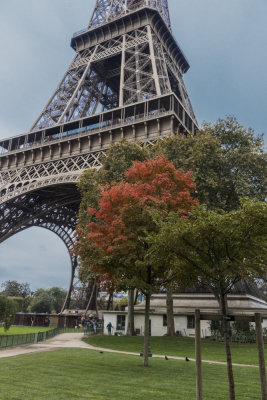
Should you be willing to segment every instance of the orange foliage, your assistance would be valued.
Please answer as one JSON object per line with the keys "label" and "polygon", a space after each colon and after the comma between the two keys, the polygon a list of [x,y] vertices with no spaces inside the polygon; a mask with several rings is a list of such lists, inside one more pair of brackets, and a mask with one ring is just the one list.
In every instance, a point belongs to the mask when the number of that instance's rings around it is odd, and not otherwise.
{"label": "orange foliage", "polygon": [[[94,217],[94,221],[87,226],[88,234],[84,237],[80,236],[80,241],[86,241],[97,248],[101,256],[117,256],[120,262],[134,266],[136,260],[144,259],[148,247],[145,238],[147,233],[154,232],[157,228],[152,216],[153,211],[165,216],[172,211],[180,211],[182,217],[186,215],[192,208],[197,206],[198,201],[192,198],[192,193],[196,189],[193,181],[191,172],[184,173],[182,169],[176,170],[173,164],[163,157],[159,157],[154,160],[147,160],[143,162],[135,162],[131,168],[125,173],[126,180],[108,187],[103,187],[98,210],[90,208],[86,211]],[[112,268],[116,268],[115,264],[108,264],[106,268],[96,262],[93,268],[94,272],[102,274],[108,274],[103,281],[112,280]]]}

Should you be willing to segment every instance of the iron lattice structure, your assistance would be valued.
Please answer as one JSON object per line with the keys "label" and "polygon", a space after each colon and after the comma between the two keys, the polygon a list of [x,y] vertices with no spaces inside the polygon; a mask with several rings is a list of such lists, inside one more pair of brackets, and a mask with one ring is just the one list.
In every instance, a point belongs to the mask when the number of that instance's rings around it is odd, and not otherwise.
{"label": "iron lattice structure", "polygon": [[[51,230],[61,238],[69,249],[73,248],[74,235],[80,198],[76,186],[80,174],[88,168],[101,168],[101,159],[112,143],[124,138],[133,141],[139,140],[145,145],[152,145],[158,138],[173,134],[196,134],[198,124],[182,77],[189,68],[189,64],[171,32],[170,18],[167,0],[97,0],[88,28],[73,35],[71,45],[75,52],[75,56],[63,78],[42,112],[28,133],[0,141],[0,243],[18,232],[33,226],[39,226]],[[70,288],[64,307],[69,308],[71,296],[77,288],[76,284],[77,260],[71,257],[72,267]]]}
{"label": "iron lattice structure", "polygon": [[[170,24],[167,0],[160,0],[156,1],[146,0],[138,1],[128,0],[98,0],[88,29],[77,34],[72,39],[72,46],[76,51],[75,57],[58,87],[32,128],[32,130],[41,129],[81,118],[111,109],[124,106],[169,93],[174,92],[182,103],[191,117],[195,122],[195,117],[183,79],[183,75],[190,66],[170,33]],[[96,34],[101,35],[102,40],[95,40]],[[115,28],[121,25],[119,30]]]}
{"label": "iron lattice structure", "polygon": [[150,7],[156,9],[161,15],[167,26],[171,29],[168,2],[167,0],[112,0],[114,1],[106,0],[98,0],[94,9],[94,11],[88,27],[89,28],[93,28],[108,23],[113,20],[119,17],[135,11],[140,8],[145,7]]}

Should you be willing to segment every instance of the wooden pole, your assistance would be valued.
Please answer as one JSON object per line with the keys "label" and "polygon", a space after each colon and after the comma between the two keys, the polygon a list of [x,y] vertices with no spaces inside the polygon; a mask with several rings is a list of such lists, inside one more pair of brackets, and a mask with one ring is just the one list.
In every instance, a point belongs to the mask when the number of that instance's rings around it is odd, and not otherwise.
{"label": "wooden pole", "polygon": [[258,349],[259,365],[260,376],[261,384],[261,392],[262,396],[261,399],[263,400],[267,400],[267,391],[266,370],[265,364],[264,347],[263,335],[262,326],[262,321],[261,314],[257,313],[255,315],[256,329],[256,333]]}
{"label": "wooden pole", "polygon": [[196,391],[197,393],[196,398],[197,400],[201,400],[203,399],[202,390],[202,373],[201,352],[201,327],[200,314],[200,310],[196,310],[195,313],[195,346],[196,366]]}

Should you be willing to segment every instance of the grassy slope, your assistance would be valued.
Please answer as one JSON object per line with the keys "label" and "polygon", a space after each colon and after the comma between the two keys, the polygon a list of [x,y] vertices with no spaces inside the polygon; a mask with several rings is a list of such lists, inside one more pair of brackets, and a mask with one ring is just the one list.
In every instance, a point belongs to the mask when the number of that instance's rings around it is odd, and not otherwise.
{"label": "grassy slope", "polygon": [[[138,357],[107,353],[99,354],[99,352],[80,349],[70,349],[60,351],[21,356],[1,360],[0,367],[1,384],[0,399],[7,400],[24,399],[31,400],[91,399],[98,400],[142,400],[146,399],[153,400],[191,400],[195,398],[195,364],[182,361],[158,359],[151,359],[151,368],[142,368],[142,360]],[[204,396],[205,400],[224,400],[228,398],[226,368],[223,366],[203,365]],[[236,381],[237,400],[256,400],[260,399],[258,369],[252,368],[239,367],[234,369]]]}
{"label": "grassy slope", "polygon": [[32,333],[47,331],[52,329],[52,328],[34,327],[15,326],[11,326],[9,330],[5,332],[3,327],[0,327],[0,335],[16,335]]}
{"label": "grassy slope", "polygon": [[[190,338],[166,337],[150,337],[151,350],[153,354],[164,354],[184,357],[186,356],[190,358],[195,356],[194,339]],[[143,345],[143,337],[111,336],[91,336],[87,339],[85,339],[86,342],[94,346],[132,352],[140,352]],[[233,362],[247,364],[258,364],[258,356],[256,344],[240,344],[232,343],[232,350]],[[207,360],[226,361],[224,344],[202,339],[202,358]],[[266,361],[267,359],[267,346],[265,346]]]}

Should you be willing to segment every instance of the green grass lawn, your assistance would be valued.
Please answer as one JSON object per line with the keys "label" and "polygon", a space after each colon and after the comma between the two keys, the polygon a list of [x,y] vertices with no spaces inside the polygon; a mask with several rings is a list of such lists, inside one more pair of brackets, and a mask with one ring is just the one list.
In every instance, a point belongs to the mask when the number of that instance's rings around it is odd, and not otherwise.
{"label": "green grass lawn", "polygon": [[[33,400],[71,400],[80,399],[109,400],[191,400],[195,398],[195,364],[177,360],[151,359],[149,368],[144,368],[140,357],[108,353],[101,354],[97,351],[92,351],[81,349],[66,349],[58,351],[27,355],[3,359],[0,363],[1,388],[0,393],[0,399],[7,400],[18,400],[22,399]],[[206,364],[203,368],[204,400],[224,400],[228,399],[227,375],[225,366],[217,366]],[[260,389],[258,368],[235,367],[234,370],[236,382],[237,400],[258,400],[260,396]]]}
{"label": "green grass lawn", "polygon": [[41,327],[34,327],[16,326],[11,326],[9,330],[5,332],[4,329],[4,327],[0,327],[0,335],[16,335],[33,333],[47,331],[52,329],[53,328]]}
{"label": "green grass lawn", "polygon": [[[170,355],[184,357],[195,357],[195,346],[194,339],[190,338],[172,337],[151,337],[150,342],[152,354]],[[143,337],[111,336],[90,336],[83,340],[94,346],[132,352],[139,352],[142,350],[143,342]],[[258,354],[256,344],[241,344],[233,343],[231,347],[233,362],[245,364],[258,364]],[[202,340],[202,358],[207,360],[226,361],[224,344],[208,340]],[[265,355],[267,361],[267,346],[265,346]]]}

